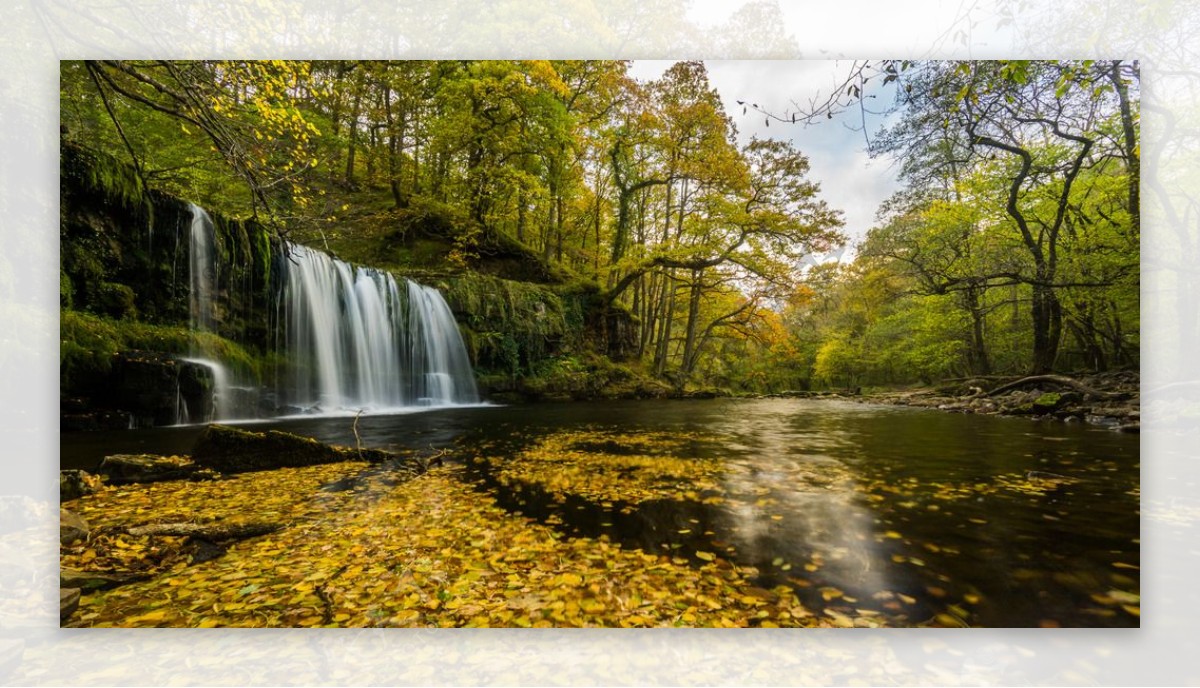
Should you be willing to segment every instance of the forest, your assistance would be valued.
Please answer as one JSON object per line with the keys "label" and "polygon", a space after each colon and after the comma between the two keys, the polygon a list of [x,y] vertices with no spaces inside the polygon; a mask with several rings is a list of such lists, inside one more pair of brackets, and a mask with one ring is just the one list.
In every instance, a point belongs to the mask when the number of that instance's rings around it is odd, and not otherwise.
{"label": "forest", "polygon": [[[380,249],[388,227],[433,220],[451,228],[452,251],[416,267],[448,273],[467,271],[499,241],[514,242],[560,281],[589,288],[599,302],[629,311],[635,324],[632,363],[639,373],[671,384],[739,392],[885,387],[973,376],[1136,369],[1138,361],[1138,73],[1136,63],[1116,61],[848,62],[844,80],[827,100],[793,112],[770,112],[744,101],[737,109],[773,122],[780,136],[738,143],[737,126],[701,62],[679,62],[653,81],[634,80],[627,61],[98,61],[62,63],[62,136],[135,166],[138,186],[166,191],[232,217],[256,218],[279,236],[331,250],[345,258],[392,267],[397,261]],[[788,127],[815,126],[845,111],[879,106],[866,95],[893,96],[883,130],[866,133],[871,155],[895,161],[901,188],[878,209],[876,224],[860,238],[845,235],[840,210],[827,205],[805,154],[786,139]]]}
{"label": "forest", "polygon": [[[627,60],[242,61],[93,60],[61,63],[60,181],[60,622],[67,627],[290,627],[1134,627],[1140,624],[1139,64],[1125,61],[822,62],[828,86],[779,98],[753,89],[791,89],[778,71],[734,94],[717,90],[719,64],[690,60],[654,66]],[[870,197],[829,167],[830,152],[851,167],[887,164],[893,185],[865,210],[844,200]],[[836,142],[831,127],[851,128],[854,149]]]}

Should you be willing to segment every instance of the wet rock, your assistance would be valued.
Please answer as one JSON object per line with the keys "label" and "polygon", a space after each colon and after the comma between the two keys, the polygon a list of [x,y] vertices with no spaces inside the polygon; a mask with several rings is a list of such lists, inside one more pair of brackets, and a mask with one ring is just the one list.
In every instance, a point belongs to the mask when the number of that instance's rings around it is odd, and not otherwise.
{"label": "wet rock", "polygon": [[298,467],[343,461],[363,460],[375,463],[394,458],[392,454],[380,450],[347,448],[322,443],[316,440],[278,431],[252,432],[219,425],[210,425],[201,433],[192,451],[192,459],[197,467],[211,469],[220,473],[228,474],[288,467]]}
{"label": "wet rock", "polygon": [[86,540],[90,532],[90,529],[85,519],[78,515],[66,509],[60,509],[60,542],[64,545],[69,545],[77,541]]}
{"label": "wet rock", "polygon": [[122,573],[81,571],[62,567],[60,571],[60,589],[78,589],[86,592],[109,589],[130,583],[148,579],[151,574],[139,573]]}
{"label": "wet rock", "polygon": [[100,477],[81,470],[68,470],[60,470],[60,502],[66,502],[94,492],[102,487],[103,483]]}
{"label": "wet rock", "polygon": [[1040,395],[1029,404],[1034,414],[1047,414],[1053,412],[1062,406],[1065,402],[1063,393],[1047,392]]}
{"label": "wet rock", "polygon": [[60,399],[60,411],[64,414],[83,414],[91,411],[91,405],[86,398],[79,397],[64,397]]}
{"label": "wet rock", "polygon": [[122,411],[106,410],[99,410],[94,412],[65,414],[61,416],[60,425],[60,430],[64,432],[91,432],[105,430],[117,430],[131,428],[132,420],[130,414]]}
{"label": "wet rock", "polygon": [[177,360],[177,396],[173,403],[173,411],[179,415],[181,420],[185,419],[191,422],[203,422],[214,417],[215,406],[214,394],[215,382],[211,366],[193,361]]}
{"label": "wet rock", "polygon": [[60,621],[65,621],[78,610],[82,591],[78,588],[60,588]]}
{"label": "wet rock", "polygon": [[1140,423],[1128,423],[1118,426],[1117,430],[1125,433],[1140,434]]}
{"label": "wet rock", "polygon": [[188,478],[195,470],[193,463],[185,457],[144,454],[118,454],[105,457],[97,470],[108,477],[108,481],[113,484],[141,483]]}
{"label": "wet rock", "polygon": [[157,426],[175,424],[179,414],[180,382],[179,367],[174,356],[160,352],[131,350],[119,352],[114,358],[112,379],[117,407],[132,413],[139,426]]}

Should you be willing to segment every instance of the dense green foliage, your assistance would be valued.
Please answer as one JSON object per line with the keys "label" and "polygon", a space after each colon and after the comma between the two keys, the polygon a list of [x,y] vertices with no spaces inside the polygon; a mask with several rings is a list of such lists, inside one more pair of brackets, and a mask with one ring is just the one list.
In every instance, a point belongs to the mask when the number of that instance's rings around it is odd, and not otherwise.
{"label": "dense green foliage", "polygon": [[[1138,365],[1139,226],[1138,66],[1118,62],[1015,62],[908,63],[890,62],[857,64],[852,98],[860,98],[871,79],[898,86],[893,124],[874,138],[872,153],[895,157],[900,164],[903,188],[879,210],[879,222],[858,246],[856,259],[848,265],[824,265],[807,273],[806,288],[784,313],[815,384],[852,387],[966,376],[1050,371],[1097,371]],[[835,99],[823,105],[828,114],[851,103]]]}
{"label": "dense green foliage", "polygon": [[[626,366],[664,379],[677,389],[700,383],[739,391],[912,382],[966,374],[1123,366],[1137,363],[1137,73],[1119,62],[869,63],[882,83],[900,85],[893,127],[876,138],[876,152],[901,158],[905,189],[886,205],[852,263],[804,268],[801,259],[842,244],[840,215],[821,201],[804,155],[786,141],[753,139],[743,146],[701,62],[680,62],[649,83],[632,80],[623,61],[535,61],[66,62],[61,73],[64,137],[133,163],[132,172],[99,181],[134,202],[150,188],[186,198],[231,217],[253,217],[279,234],[363,262],[434,281],[447,291],[479,370],[508,378],[603,373],[597,354],[626,358]],[[116,284],[103,295],[107,314],[122,318],[127,295]]]}
{"label": "dense green foliage", "polygon": [[212,333],[191,331],[185,326],[171,326],[147,324],[132,320],[120,320],[64,309],[61,314],[60,327],[60,368],[61,384],[64,389],[85,389],[102,381],[98,378],[110,371],[115,354],[122,351],[142,350],[184,355],[197,351],[203,351],[226,364],[240,379],[257,380],[262,372],[263,361],[237,344]]}

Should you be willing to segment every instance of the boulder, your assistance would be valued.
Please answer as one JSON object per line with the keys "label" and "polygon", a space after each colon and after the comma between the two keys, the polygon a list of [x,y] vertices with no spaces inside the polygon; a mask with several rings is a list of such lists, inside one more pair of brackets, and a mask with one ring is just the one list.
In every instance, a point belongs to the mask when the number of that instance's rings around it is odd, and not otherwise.
{"label": "boulder", "polygon": [[82,591],[78,588],[60,588],[60,622],[65,621],[78,609]]}
{"label": "boulder", "polygon": [[60,543],[64,545],[69,545],[77,541],[84,540],[89,536],[90,529],[86,521],[78,515],[66,509],[60,509]]}
{"label": "boulder", "polygon": [[179,366],[174,356],[161,352],[131,350],[120,352],[114,357],[112,377],[114,395],[118,407],[131,413],[139,426],[161,426],[175,424],[179,417],[180,383]]}
{"label": "boulder", "polygon": [[375,463],[394,458],[392,454],[380,450],[347,448],[326,444],[313,439],[278,431],[254,432],[218,425],[209,425],[199,436],[192,450],[192,459],[197,467],[211,469],[224,474],[228,474],[288,467],[299,467],[344,461],[363,460]]}
{"label": "boulder", "polygon": [[82,470],[68,470],[60,470],[60,502],[66,502],[94,492],[103,485],[101,478]]}
{"label": "boulder", "polygon": [[108,477],[108,481],[112,484],[140,483],[187,478],[195,471],[194,463],[185,457],[175,456],[164,456],[148,454],[118,454],[105,457],[101,463],[98,470]]}

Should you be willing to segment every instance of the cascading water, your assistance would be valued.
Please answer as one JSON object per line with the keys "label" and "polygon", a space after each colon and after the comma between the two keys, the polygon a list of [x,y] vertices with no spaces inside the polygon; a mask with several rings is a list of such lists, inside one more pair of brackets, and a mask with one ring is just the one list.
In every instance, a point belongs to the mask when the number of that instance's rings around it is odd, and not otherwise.
{"label": "cascading water", "polygon": [[291,388],[284,393],[290,406],[318,412],[358,409],[374,410],[399,407],[478,403],[478,396],[466,350],[450,310],[437,290],[409,282],[403,292],[390,274],[368,268],[354,266],[303,246],[289,245],[283,296],[287,353],[293,367]]}
{"label": "cascading water", "polygon": [[[349,264],[304,246],[284,244],[285,256],[277,262],[279,288],[273,295],[282,332],[273,345],[287,363],[287,372],[275,377],[274,404],[280,413],[321,413],[478,403],[479,399],[471,367],[461,335],[449,307],[437,290],[408,281],[402,286],[387,272]],[[190,321],[192,333],[215,332],[223,312],[218,306],[220,268],[212,220],[203,209],[193,204],[189,239]],[[216,352],[202,350],[203,338],[194,337],[191,354],[181,361],[209,369],[212,386],[212,404],[191,402],[177,401],[177,423],[235,419],[247,411],[235,409],[230,371],[219,361]]]}
{"label": "cascading water", "polygon": [[437,289],[408,281],[409,333],[410,344],[411,376],[410,398],[421,404],[470,403],[479,401],[469,359],[451,310]]}
{"label": "cascading water", "polygon": [[[214,307],[219,265],[214,248],[215,230],[211,219],[204,209],[194,204],[189,204],[192,215],[189,237],[189,299],[190,329],[192,333],[215,331]],[[185,361],[208,368],[211,372],[213,387],[212,415],[198,420],[205,421],[231,419],[232,388],[227,370],[202,347],[194,336],[190,348],[190,356]],[[188,416],[186,406],[179,404],[183,411],[177,414],[176,423],[187,423],[195,420]]]}

